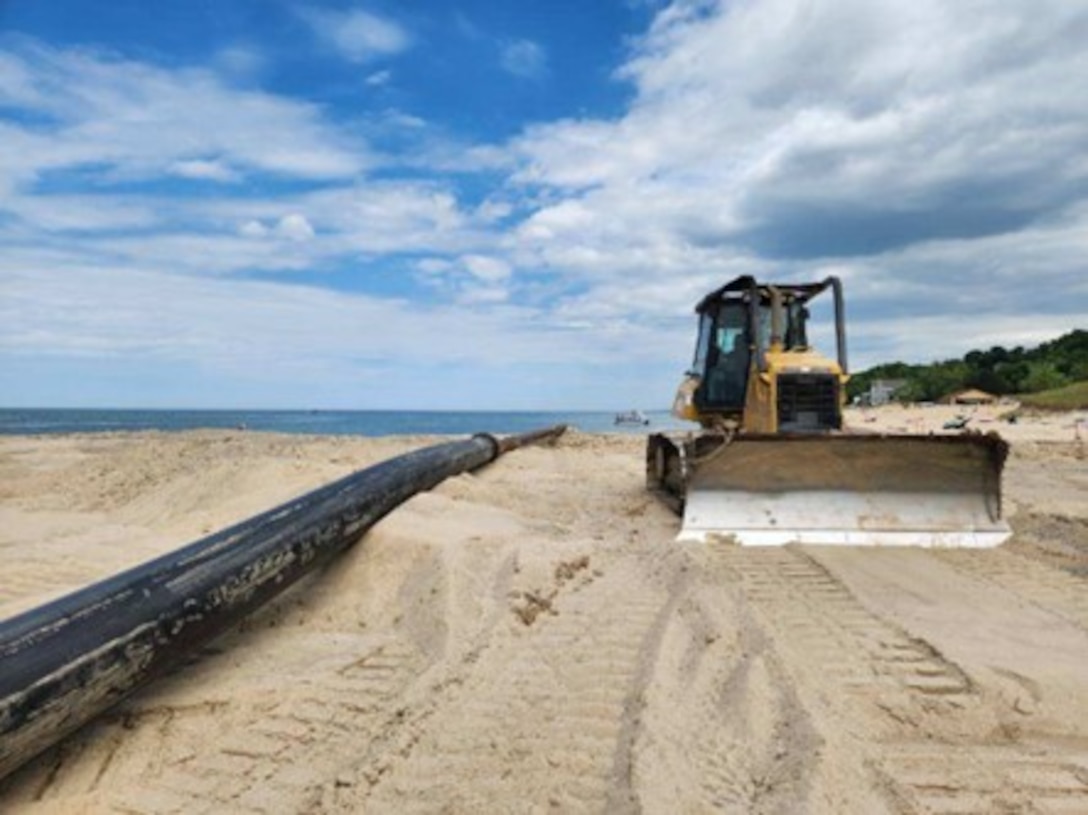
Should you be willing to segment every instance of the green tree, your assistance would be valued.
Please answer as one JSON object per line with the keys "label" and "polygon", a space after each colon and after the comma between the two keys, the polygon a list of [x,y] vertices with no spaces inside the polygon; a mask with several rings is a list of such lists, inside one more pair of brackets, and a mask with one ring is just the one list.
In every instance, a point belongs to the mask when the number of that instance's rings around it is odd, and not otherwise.
{"label": "green tree", "polygon": [[899,379],[907,383],[896,393],[896,398],[905,401],[933,401],[966,387],[976,387],[995,394],[1035,392],[1063,386],[1073,382],[1088,381],[1088,331],[1078,329],[1029,350],[1019,346],[1009,350],[999,346],[969,352],[960,360],[946,360],[923,365],[911,365],[900,362],[882,364],[853,375],[848,385],[849,398],[867,393],[874,379]]}
{"label": "green tree", "polygon": [[967,377],[965,384],[969,387],[977,388],[990,393],[1001,394],[1013,392],[1014,389],[1004,374],[1004,370],[1007,366],[1003,364],[997,370],[989,369],[971,373]]}
{"label": "green tree", "polygon": [[1032,393],[1061,387],[1069,383],[1068,379],[1063,375],[1054,362],[1037,362],[1031,364],[1029,372],[1024,382],[1024,388],[1026,392]]}
{"label": "green tree", "polygon": [[1021,353],[1017,361],[1004,364],[999,369],[1001,376],[1008,384],[1007,390],[994,392],[998,393],[1015,393],[1022,392],[1024,388],[1024,383],[1030,371],[1030,364],[1021,360],[1023,354]]}

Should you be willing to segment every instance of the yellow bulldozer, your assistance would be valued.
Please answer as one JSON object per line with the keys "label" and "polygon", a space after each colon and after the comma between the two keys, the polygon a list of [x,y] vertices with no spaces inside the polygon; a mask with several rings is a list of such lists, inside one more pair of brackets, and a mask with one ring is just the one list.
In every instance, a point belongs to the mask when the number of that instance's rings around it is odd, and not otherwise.
{"label": "yellow bulldozer", "polygon": [[[766,284],[744,275],[705,296],[696,306],[699,327],[694,363],[682,382],[673,407],[674,416],[702,425],[698,433],[649,435],[647,449],[647,484],[684,516],[679,540],[704,541],[717,536],[744,545],[781,545],[790,543],[986,547],[1000,545],[1011,533],[1001,514],[1001,473],[1009,447],[997,434],[913,435],[862,433],[843,428],[846,385],[848,378],[843,291],[838,277],[811,284]],[[826,358],[810,345],[807,334],[811,300],[829,290],[833,296],[837,358]]]}

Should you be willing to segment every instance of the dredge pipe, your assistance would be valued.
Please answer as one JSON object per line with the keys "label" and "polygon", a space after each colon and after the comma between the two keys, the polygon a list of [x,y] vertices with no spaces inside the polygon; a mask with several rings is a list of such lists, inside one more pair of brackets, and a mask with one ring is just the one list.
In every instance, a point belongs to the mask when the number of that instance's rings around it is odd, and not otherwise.
{"label": "dredge pipe", "polygon": [[356,542],[371,526],[414,494],[433,488],[448,477],[483,466],[504,453],[527,444],[554,439],[567,428],[560,426],[501,439],[485,434],[432,446],[381,462],[191,544],[0,623],[0,779],[179,662],[196,649]]}

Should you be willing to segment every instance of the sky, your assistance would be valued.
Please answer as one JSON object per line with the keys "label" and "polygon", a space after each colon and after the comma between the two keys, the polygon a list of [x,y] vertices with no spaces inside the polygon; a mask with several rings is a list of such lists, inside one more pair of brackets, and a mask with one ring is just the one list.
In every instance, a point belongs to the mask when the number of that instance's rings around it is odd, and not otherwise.
{"label": "sky", "polygon": [[[998,344],[1031,346],[1088,323],[1088,4],[1066,0],[490,0],[337,2],[289,0],[0,0],[0,406],[544,410],[666,408],[692,357],[695,302],[740,273],[771,281],[844,280],[852,368],[895,360],[927,362]],[[833,354],[829,324],[816,341]]]}

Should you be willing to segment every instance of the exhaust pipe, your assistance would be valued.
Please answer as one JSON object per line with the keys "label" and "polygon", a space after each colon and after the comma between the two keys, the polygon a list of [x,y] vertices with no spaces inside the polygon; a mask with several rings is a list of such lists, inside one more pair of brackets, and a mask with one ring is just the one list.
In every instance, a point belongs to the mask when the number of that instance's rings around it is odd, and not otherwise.
{"label": "exhaust pipe", "polygon": [[567,428],[557,426],[502,439],[486,434],[421,449],[369,467],[175,551],[19,615],[0,624],[0,779],[183,660],[186,656],[355,543],[375,523],[411,496],[433,488],[448,477],[480,467],[523,445],[555,439]]}

